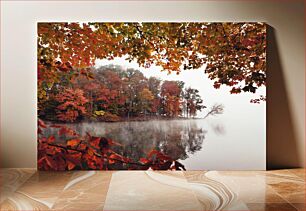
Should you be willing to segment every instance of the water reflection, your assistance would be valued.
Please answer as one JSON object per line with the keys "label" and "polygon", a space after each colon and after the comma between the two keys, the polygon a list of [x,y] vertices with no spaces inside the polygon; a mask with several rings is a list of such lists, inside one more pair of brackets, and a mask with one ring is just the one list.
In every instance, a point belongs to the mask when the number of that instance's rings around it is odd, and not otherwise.
{"label": "water reflection", "polygon": [[[116,147],[115,151],[127,157],[137,160],[142,157],[145,157],[147,153],[153,149],[157,149],[176,160],[186,160],[189,156],[202,149],[202,145],[207,131],[201,125],[200,120],[151,120],[153,121],[133,122],[120,122],[114,123],[96,122],[88,123],[66,124],[69,127],[77,131],[80,135],[84,136],[88,132],[94,136],[103,136],[115,140],[123,145],[123,147]],[[45,129],[45,136],[56,135],[58,129],[52,128]],[[64,137],[55,137],[60,142],[64,141]]]}

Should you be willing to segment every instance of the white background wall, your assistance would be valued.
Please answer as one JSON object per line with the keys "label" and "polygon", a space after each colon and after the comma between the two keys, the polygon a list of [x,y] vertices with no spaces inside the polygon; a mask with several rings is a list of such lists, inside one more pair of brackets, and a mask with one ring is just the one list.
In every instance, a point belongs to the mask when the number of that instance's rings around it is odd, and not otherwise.
{"label": "white background wall", "polygon": [[[157,1],[135,2],[119,1],[110,2],[104,1],[69,1],[65,2],[31,1],[20,2],[16,1],[1,1],[1,163],[3,167],[36,167],[36,47],[36,22],[47,21],[152,21],[204,21],[208,22],[227,21],[260,21],[265,22],[274,28],[272,39],[273,47],[270,51],[273,70],[270,75],[272,87],[268,87],[268,138],[268,164],[272,167],[304,166],[305,146],[304,140],[305,128],[305,48],[304,13],[305,9],[303,1],[237,1],[171,1],[167,2]],[[273,78],[278,80],[273,82]]]}

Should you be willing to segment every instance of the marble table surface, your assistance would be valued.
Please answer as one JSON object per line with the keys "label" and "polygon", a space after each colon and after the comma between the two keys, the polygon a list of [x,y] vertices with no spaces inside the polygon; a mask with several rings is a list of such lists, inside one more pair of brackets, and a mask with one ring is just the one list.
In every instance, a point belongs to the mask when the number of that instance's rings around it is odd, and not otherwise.
{"label": "marble table surface", "polygon": [[0,169],[1,190],[0,203],[1,210],[128,210],[243,210],[271,210],[275,211],[290,210],[305,210],[305,169],[290,169],[267,171],[150,171],[86,171],[52,172],[37,171],[36,169]]}

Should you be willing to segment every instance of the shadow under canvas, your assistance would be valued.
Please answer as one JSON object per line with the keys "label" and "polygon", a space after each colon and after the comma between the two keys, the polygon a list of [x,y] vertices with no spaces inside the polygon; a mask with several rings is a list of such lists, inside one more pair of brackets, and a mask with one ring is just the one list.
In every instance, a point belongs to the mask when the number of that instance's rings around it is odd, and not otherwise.
{"label": "shadow under canvas", "polygon": [[267,133],[266,158],[267,170],[281,168],[290,168],[299,167],[299,162],[297,148],[297,139],[295,134],[289,102],[288,94],[284,76],[284,72],[277,43],[276,30],[271,26],[267,25]]}

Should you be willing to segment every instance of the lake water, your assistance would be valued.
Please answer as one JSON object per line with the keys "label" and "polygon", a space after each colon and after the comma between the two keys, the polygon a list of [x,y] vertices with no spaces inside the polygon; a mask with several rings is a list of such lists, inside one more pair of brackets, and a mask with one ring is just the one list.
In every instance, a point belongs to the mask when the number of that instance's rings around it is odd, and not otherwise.
{"label": "lake water", "polygon": [[[136,160],[147,155],[153,149],[158,149],[172,158],[178,160],[185,166],[187,170],[224,170],[229,169],[233,170],[254,169],[261,169],[263,154],[258,152],[257,147],[251,147],[250,143],[254,143],[254,139],[245,137],[238,132],[241,131],[235,124],[227,125],[216,124],[209,119],[172,120],[161,120],[122,122],[109,123],[103,122],[88,122],[69,124],[64,124],[77,131],[80,135],[84,136],[88,132],[93,136],[101,136],[110,138],[122,144],[124,147],[116,147],[116,152]],[[49,128],[44,131],[46,136],[57,134],[58,129],[54,128]],[[259,148],[262,148],[262,144],[259,144]]]}
{"label": "lake water", "polygon": [[[153,149],[158,149],[173,159],[182,161],[186,160],[194,154],[202,150],[207,131],[204,126],[203,121],[205,120],[154,120],[148,121],[115,122],[113,123],[99,122],[68,124],[65,125],[77,131],[80,135],[85,136],[87,131],[93,136],[102,136],[116,141],[123,145],[122,147],[117,147],[116,151],[127,157],[137,160],[145,156]],[[57,133],[57,129],[53,128],[46,129],[45,134],[47,136],[53,135]],[[61,140],[58,136],[56,140]]]}
{"label": "lake water", "polygon": [[[222,86],[218,89],[214,89],[214,81],[209,78],[207,74],[204,74],[205,70],[204,65],[202,68],[188,71],[181,71],[179,75],[174,73],[170,74],[166,71],[161,71],[161,68],[153,65],[149,68],[141,68],[135,61],[129,62],[123,57],[112,60],[96,60],[97,67],[110,64],[119,65],[125,68],[133,68],[138,69],[148,78],[153,76],[166,80],[174,80],[183,81],[186,87],[192,87],[198,89],[200,94],[204,101],[204,104],[209,108],[215,104],[221,104],[225,107],[223,115],[211,116],[203,120],[183,120],[179,123],[183,128],[188,125],[205,131],[202,143],[198,142],[196,145],[202,147],[194,152],[189,151],[185,151],[188,157],[181,161],[189,170],[266,170],[266,102],[258,104],[249,103],[251,99],[257,98],[261,95],[266,96],[266,88],[262,87],[257,90],[256,94],[249,92],[245,92],[238,94],[229,94],[232,87]],[[160,122],[161,127],[171,129],[178,128],[176,121],[170,122]],[[201,112],[197,112],[197,117],[204,117],[209,110],[204,108]],[[152,123],[145,123],[141,122],[139,125],[146,127]],[[146,132],[150,134],[151,127]],[[168,140],[168,146],[171,146]],[[177,144],[181,144],[180,140]]]}

